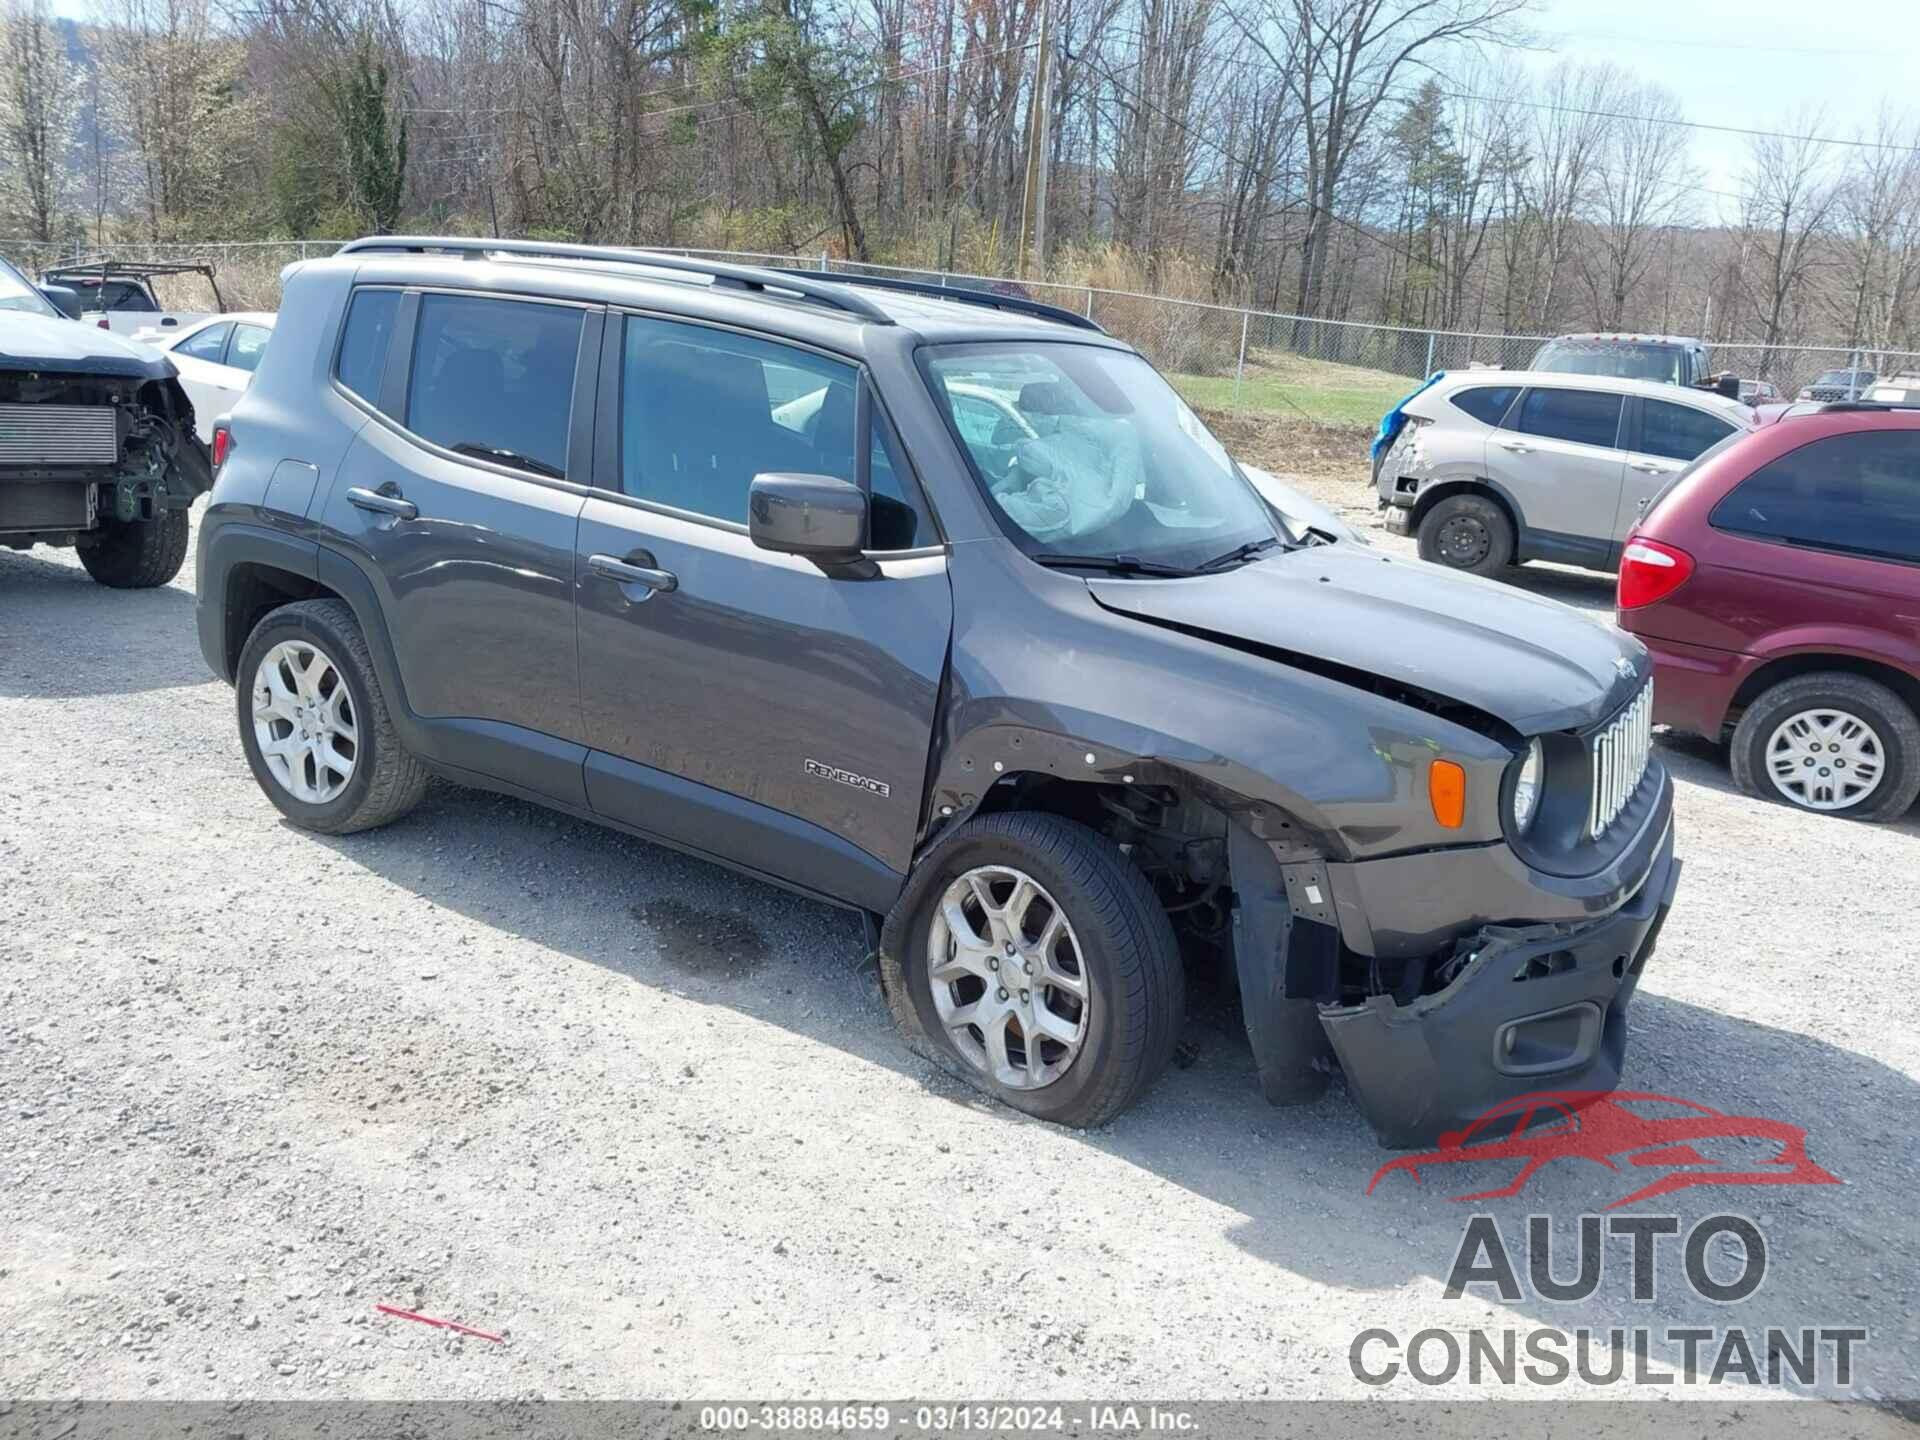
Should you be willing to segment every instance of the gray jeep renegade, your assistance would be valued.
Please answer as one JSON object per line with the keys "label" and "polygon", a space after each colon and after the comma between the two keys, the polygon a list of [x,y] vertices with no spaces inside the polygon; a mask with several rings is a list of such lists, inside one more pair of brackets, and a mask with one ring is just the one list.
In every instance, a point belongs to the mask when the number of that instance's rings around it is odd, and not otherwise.
{"label": "gray jeep renegade", "polygon": [[206,660],[235,686],[241,745],[260,787],[295,824],[335,834],[388,823],[417,803],[430,775],[520,796],[728,864],[866,916],[891,1005],[909,1040],[1011,1106],[1067,1125],[1100,1125],[1138,1098],[1175,1054],[1190,982],[1236,984],[1265,1094],[1276,1103],[1313,1098],[1336,1068],[1385,1144],[1423,1144],[1500,1101],[1538,1089],[1602,1091],[1618,1082],[1629,1002],[1674,894],[1671,782],[1649,745],[1649,658],[1635,640],[1556,604],[1371,549],[1268,485],[1265,497],[1144,359],[1082,318],[1016,297],[530,242],[377,238],[288,270],[275,344],[215,443],[223,460],[200,534],[198,624]]}

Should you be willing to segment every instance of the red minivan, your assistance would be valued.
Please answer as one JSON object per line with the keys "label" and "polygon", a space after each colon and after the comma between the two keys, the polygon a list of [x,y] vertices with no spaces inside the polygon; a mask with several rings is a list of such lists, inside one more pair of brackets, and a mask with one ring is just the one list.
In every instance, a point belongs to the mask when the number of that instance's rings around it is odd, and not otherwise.
{"label": "red minivan", "polygon": [[1848,402],[1738,435],[1704,453],[1658,497],[1625,542],[1617,589],[1620,624],[1647,644],[1655,660],[1655,721],[1729,745],[1733,776],[1747,791],[1807,809],[1867,820],[1897,819],[1913,805],[1920,785],[1920,411]]}

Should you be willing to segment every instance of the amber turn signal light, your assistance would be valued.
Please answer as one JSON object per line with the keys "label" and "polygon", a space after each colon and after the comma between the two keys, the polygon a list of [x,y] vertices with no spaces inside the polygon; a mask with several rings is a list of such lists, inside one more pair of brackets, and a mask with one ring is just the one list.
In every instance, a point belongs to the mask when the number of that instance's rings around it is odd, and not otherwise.
{"label": "amber turn signal light", "polygon": [[1430,804],[1435,818],[1440,825],[1446,828],[1460,828],[1464,821],[1466,794],[1466,779],[1464,770],[1459,764],[1445,760],[1435,760],[1430,763],[1428,782]]}

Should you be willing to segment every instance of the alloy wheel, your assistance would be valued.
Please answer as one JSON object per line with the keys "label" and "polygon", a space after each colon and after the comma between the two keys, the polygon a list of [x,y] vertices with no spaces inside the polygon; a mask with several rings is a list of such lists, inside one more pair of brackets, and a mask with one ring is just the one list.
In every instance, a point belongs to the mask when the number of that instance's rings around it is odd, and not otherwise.
{"label": "alloy wheel", "polygon": [[1792,714],[1777,725],[1767,743],[1765,754],[1766,771],[1776,790],[1791,803],[1814,810],[1837,811],[1851,808],[1867,799],[1878,788],[1887,767],[1884,744],[1873,726],[1852,712],[1821,706]]}
{"label": "alloy wheel", "polygon": [[930,923],[927,954],[931,994],[938,1018],[962,1057],[1008,1089],[1037,1090],[1065,1076],[1085,1045],[1093,1001],[1091,982],[1072,925],[1056,900],[1033,878],[1009,866],[984,866],[967,871],[946,887]]}
{"label": "alloy wheel", "polygon": [[312,643],[288,640],[273,647],[260,662],[253,681],[252,716],[259,752],[274,780],[296,799],[308,804],[323,804],[336,798],[350,782],[359,756],[358,729],[349,689],[335,664]]}

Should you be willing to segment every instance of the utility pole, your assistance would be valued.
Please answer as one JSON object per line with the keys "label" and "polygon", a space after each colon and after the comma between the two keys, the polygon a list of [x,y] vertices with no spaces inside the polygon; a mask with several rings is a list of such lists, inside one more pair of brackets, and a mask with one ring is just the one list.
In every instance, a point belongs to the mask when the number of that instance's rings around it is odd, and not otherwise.
{"label": "utility pole", "polygon": [[1029,133],[1029,149],[1026,169],[1018,275],[1028,279],[1035,259],[1044,273],[1046,254],[1046,208],[1051,122],[1050,100],[1051,20],[1052,0],[1041,0],[1041,16]]}

